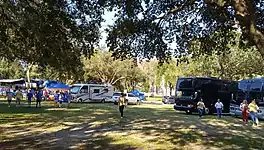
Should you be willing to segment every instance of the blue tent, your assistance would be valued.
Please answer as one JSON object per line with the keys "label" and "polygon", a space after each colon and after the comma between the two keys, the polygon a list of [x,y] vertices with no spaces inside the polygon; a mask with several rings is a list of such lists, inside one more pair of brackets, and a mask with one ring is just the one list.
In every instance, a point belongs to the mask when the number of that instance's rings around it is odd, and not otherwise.
{"label": "blue tent", "polygon": [[129,92],[131,93],[138,97],[140,100],[145,100],[145,96],[144,93],[138,90],[133,90],[135,91]]}
{"label": "blue tent", "polygon": [[62,83],[57,83],[55,84],[50,84],[52,85],[45,87],[48,89],[53,89],[62,90],[60,89],[67,90],[71,88],[67,85]]}
{"label": "blue tent", "polygon": [[43,84],[44,87],[49,87],[58,83],[58,82],[54,80],[49,80],[51,81],[45,81]]}

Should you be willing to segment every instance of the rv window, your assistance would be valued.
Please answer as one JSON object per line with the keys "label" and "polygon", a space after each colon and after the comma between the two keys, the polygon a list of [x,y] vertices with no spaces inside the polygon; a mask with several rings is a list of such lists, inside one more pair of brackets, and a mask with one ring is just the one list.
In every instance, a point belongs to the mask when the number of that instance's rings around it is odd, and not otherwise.
{"label": "rv window", "polygon": [[88,86],[83,86],[81,90],[81,93],[88,93]]}
{"label": "rv window", "polygon": [[100,93],[100,89],[94,89],[94,92],[92,93]]}

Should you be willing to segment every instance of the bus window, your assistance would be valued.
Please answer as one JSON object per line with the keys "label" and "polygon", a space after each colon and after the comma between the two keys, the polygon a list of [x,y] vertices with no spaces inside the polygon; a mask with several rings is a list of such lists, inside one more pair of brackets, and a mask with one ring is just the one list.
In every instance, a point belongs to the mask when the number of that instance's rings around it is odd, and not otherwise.
{"label": "bus window", "polygon": [[182,88],[193,88],[192,84],[193,80],[194,79],[188,78],[179,78],[177,82],[177,88],[176,86],[177,89]]}
{"label": "bus window", "polygon": [[205,84],[207,84],[211,82],[211,81],[212,80],[208,79],[197,78],[194,82],[195,88],[197,88],[201,87]]}

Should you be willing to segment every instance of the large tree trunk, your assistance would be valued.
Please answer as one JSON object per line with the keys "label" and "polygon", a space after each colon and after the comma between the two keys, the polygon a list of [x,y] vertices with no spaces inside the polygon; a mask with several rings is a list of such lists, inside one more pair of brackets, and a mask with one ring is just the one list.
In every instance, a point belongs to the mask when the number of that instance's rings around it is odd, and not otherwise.
{"label": "large tree trunk", "polygon": [[26,74],[27,78],[28,82],[27,80],[28,83],[28,87],[26,88],[31,88],[30,74],[30,71],[33,65],[34,64],[28,64]]}
{"label": "large tree trunk", "polygon": [[261,54],[264,59],[264,33],[260,31],[256,25],[256,7],[253,0],[235,0],[234,6],[236,13],[236,18],[238,19],[239,23],[243,28],[242,28],[245,33],[249,36],[249,40],[254,43],[258,50]]}

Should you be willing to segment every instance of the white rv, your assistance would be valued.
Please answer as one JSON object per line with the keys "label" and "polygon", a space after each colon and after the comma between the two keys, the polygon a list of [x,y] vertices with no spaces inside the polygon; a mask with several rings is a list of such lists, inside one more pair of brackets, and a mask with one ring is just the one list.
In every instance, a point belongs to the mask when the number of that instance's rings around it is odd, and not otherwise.
{"label": "white rv", "polygon": [[112,97],[114,92],[114,87],[110,85],[94,84],[73,84],[71,87],[70,91],[73,98],[72,102],[105,102],[106,100],[107,99]]}

